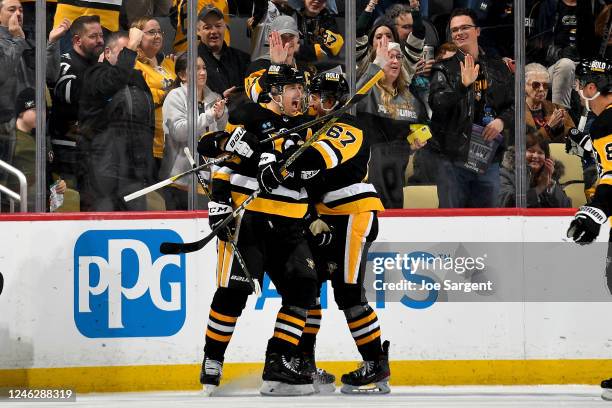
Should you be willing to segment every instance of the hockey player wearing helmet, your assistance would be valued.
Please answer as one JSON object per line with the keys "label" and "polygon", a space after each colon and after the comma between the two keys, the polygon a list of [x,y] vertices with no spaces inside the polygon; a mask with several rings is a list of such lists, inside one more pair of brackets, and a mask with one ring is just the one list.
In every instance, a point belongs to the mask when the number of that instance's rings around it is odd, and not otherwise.
{"label": "hockey player wearing helmet", "polygon": [[[599,181],[593,198],[591,202],[579,208],[567,232],[567,237],[582,245],[588,244],[594,241],[599,234],[601,225],[605,223],[612,214],[612,61],[605,59],[591,59],[581,61],[576,69],[576,77],[580,84],[579,92],[587,107],[597,116],[590,128],[589,135],[585,135],[575,129],[570,130],[570,137],[587,152],[591,151],[595,157],[599,172]],[[612,231],[610,233],[606,266],[606,275],[608,288],[612,294]],[[612,400],[612,378],[602,381],[602,399]]]}
{"label": "hockey player wearing helmet", "polygon": [[[363,393],[365,389],[372,393],[389,393],[388,341],[381,345],[381,332],[376,314],[365,299],[363,284],[368,248],[376,238],[378,230],[377,212],[384,209],[376,191],[367,181],[367,166],[369,159],[370,145],[357,119],[349,115],[342,115],[339,120],[296,160],[289,168],[305,183],[311,203],[316,207],[316,213],[309,216],[308,224],[311,248],[315,256],[319,284],[326,280],[331,280],[337,305],[344,312],[350,332],[364,361],[360,368],[342,376],[343,387],[341,391],[345,393]],[[309,86],[311,109],[320,117],[342,105],[348,96],[348,85],[341,73],[332,71],[322,73],[313,78]],[[315,367],[314,346],[320,325],[321,313],[318,303],[309,313],[306,327],[300,341],[301,369],[313,376],[315,386],[322,390],[333,390],[333,376]]]}
{"label": "hockey player wearing helmet", "polygon": [[265,395],[306,395],[314,392],[311,377],[303,374],[297,368],[296,347],[306,324],[307,311],[314,305],[317,285],[312,255],[305,239],[303,221],[308,205],[307,192],[295,183],[280,184],[282,176],[270,171],[281,158],[285,140],[261,146],[260,141],[274,134],[301,124],[307,119],[302,113],[305,109],[305,83],[302,73],[287,65],[271,65],[266,73],[266,90],[267,102],[263,104],[249,103],[230,114],[228,131],[206,135],[199,143],[198,150],[203,156],[214,157],[224,152],[230,152],[238,156],[213,168],[212,193],[209,209],[209,220],[212,229],[257,189],[261,190],[260,194],[231,226],[232,236],[220,235],[218,243],[217,290],[211,304],[200,380],[209,393],[220,383],[223,360],[239,316],[244,308],[251,289],[238,262],[234,262],[232,249],[227,240],[234,239],[253,278],[261,280],[265,269],[284,301],[275,321],[274,333],[268,344],[261,393]]}

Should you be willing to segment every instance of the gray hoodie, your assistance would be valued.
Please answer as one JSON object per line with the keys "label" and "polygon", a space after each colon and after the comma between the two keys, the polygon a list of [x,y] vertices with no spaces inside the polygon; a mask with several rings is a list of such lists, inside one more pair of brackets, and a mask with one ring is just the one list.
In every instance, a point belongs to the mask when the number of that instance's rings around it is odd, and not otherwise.
{"label": "gray hoodie", "polygon": [[[187,120],[188,111],[187,106],[187,88],[184,84],[168,92],[162,108],[163,116],[163,125],[165,140],[164,154],[160,171],[160,178],[164,179],[176,174],[189,170],[191,167],[182,149],[187,146],[188,135]],[[212,106],[221,96],[206,87],[204,101],[199,107],[199,113],[196,123],[196,131],[198,136],[210,131],[224,130],[228,119],[227,107],[220,119],[215,120],[212,111]],[[176,184],[188,185],[185,179],[175,181]]]}
{"label": "gray hoodie", "polygon": [[[0,90],[0,123],[8,122],[15,117],[15,101],[18,94],[24,89],[28,87],[35,88],[35,76],[34,61],[35,57],[34,48],[31,42],[21,37],[13,37],[9,32],[7,27],[0,26]],[[59,43],[58,42],[47,45],[47,57],[46,78],[48,83],[54,84],[59,75],[60,56]]]}

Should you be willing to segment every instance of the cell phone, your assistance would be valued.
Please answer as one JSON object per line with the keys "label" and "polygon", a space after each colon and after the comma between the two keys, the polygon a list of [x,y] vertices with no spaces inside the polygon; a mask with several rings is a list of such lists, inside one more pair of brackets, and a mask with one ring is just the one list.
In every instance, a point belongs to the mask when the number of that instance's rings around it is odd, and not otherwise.
{"label": "cell phone", "polygon": [[410,129],[411,133],[408,135],[407,139],[409,144],[413,144],[416,139],[423,143],[432,137],[431,131],[427,125],[423,124],[411,124]]}
{"label": "cell phone", "polygon": [[427,45],[423,47],[423,59],[426,61],[434,59],[434,47],[432,46]]}

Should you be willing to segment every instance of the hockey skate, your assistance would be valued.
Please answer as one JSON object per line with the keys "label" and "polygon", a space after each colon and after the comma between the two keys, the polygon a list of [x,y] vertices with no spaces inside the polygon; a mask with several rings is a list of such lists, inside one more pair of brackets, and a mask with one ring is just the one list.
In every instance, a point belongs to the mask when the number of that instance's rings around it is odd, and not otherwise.
{"label": "hockey skate", "polygon": [[383,353],[378,360],[364,361],[358,369],[342,376],[341,379],[343,385],[340,392],[347,394],[385,394],[391,392],[388,383],[390,375],[390,371],[388,358],[389,346],[389,342],[385,341],[382,346]]}
{"label": "hockey skate", "polygon": [[293,359],[285,355],[274,353],[269,353],[266,357],[262,378],[263,382],[260,393],[267,396],[293,396],[310,395],[315,392],[311,376],[298,372],[298,363],[295,358]]}
{"label": "hockey skate", "polygon": [[601,382],[602,392],[602,396],[601,394],[602,399],[609,401],[612,401],[612,378],[604,380]]}
{"label": "hockey skate", "polygon": [[201,369],[200,378],[200,382],[203,386],[203,396],[211,396],[219,385],[222,374],[223,362],[211,359],[205,356],[203,360]]}
{"label": "hockey skate", "polygon": [[320,368],[317,368],[315,361],[314,354],[301,354],[296,360],[298,364],[298,370],[302,373],[311,376],[314,388],[316,393],[333,393],[335,390],[335,376]]}

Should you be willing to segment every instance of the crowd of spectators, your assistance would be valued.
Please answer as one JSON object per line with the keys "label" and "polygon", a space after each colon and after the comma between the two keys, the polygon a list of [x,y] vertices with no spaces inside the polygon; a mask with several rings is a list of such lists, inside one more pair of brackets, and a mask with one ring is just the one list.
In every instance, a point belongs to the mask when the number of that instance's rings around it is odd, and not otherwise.
{"label": "crowd of spectators", "polygon": [[[330,69],[345,70],[346,47],[355,48],[357,86],[381,67],[385,75],[356,109],[372,145],[369,175],[387,209],[406,206],[405,185],[435,184],[440,208],[514,206],[514,166],[511,156],[527,151],[528,206],[549,207],[571,206],[558,179],[563,164],[550,155],[549,143],[564,143],[574,152],[567,133],[578,124],[585,110],[575,88],[574,71],[578,60],[600,54],[609,57],[611,0],[527,0],[525,26],[526,46],[525,95],[525,117],[528,130],[527,146],[515,147],[514,53],[514,1],[488,0],[357,0],[356,43],[348,44],[344,36],[345,2],[332,0],[198,0],[196,81],[197,113],[195,120],[196,135],[226,128],[228,113],[250,101],[261,102],[260,73],[272,63],[292,64],[312,74]],[[45,132],[48,155],[48,184],[55,191],[77,190],[79,211],[111,211],[152,209],[146,197],[126,204],[122,196],[191,167],[182,150],[189,145],[187,52],[188,4],[186,0],[137,0],[82,2],[60,0],[48,3],[46,78],[47,120]],[[35,85],[35,48],[34,1],[0,0],[0,85],[0,159],[26,173],[30,190],[28,210],[33,211],[35,139],[31,112]],[[180,179],[160,192],[167,210],[187,210],[189,182]],[[594,159],[583,156],[585,190],[594,185]],[[431,138],[406,139],[416,124],[429,126]],[[18,189],[0,169],[0,184]],[[232,27],[244,32],[229,32],[233,18],[243,23]]]}

